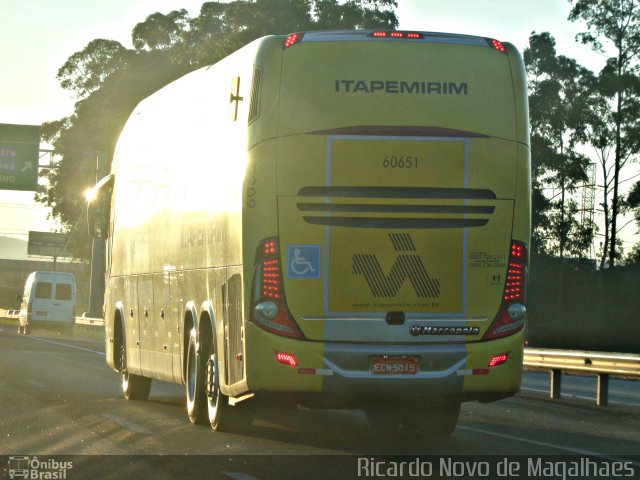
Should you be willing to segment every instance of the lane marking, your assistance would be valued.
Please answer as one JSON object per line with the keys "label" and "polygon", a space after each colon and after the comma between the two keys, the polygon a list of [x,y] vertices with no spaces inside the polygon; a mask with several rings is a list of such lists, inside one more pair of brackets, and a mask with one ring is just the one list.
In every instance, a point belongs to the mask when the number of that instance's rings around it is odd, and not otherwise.
{"label": "lane marking", "polygon": [[240,472],[221,472],[225,475],[235,480],[258,480],[257,478],[247,474]]}
{"label": "lane marking", "polygon": [[135,433],[148,434],[152,434],[152,432],[148,430],[143,427],[118,416],[109,414],[102,414],[103,417],[114,422],[115,423]]}
{"label": "lane marking", "polygon": [[529,439],[472,427],[463,426],[459,426],[456,428],[473,432],[515,441],[561,450],[578,455],[598,458],[609,461],[616,462],[625,462],[630,463],[636,466],[640,466],[640,462],[634,461],[597,452],[570,447],[556,444]]}
{"label": "lane marking", "polygon": [[88,352],[93,353],[100,355],[105,356],[105,353],[103,352],[93,350],[77,346],[54,341],[36,337],[25,336],[24,338],[31,340],[38,341],[45,343],[48,343],[66,347],[75,349]]}
{"label": "lane marking", "polygon": [[44,384],[32,379],[25,379],[25,383],[26,382],[38,388],[48,388],[48,385]]}

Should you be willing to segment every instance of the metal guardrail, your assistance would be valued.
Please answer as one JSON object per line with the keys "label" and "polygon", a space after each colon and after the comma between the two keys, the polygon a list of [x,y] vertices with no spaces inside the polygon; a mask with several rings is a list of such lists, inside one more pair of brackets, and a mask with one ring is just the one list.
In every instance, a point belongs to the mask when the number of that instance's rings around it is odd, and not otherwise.
{"label": "metal guardrail", "polygon": [[101,318],[78,317],[76,317],[75,322],[76,325],[83,325],[100,327],[104,327],[105,324],[103,319]]}
{"label": "metal guardrail", "polygon": [[561,378],[562,372],[589,374],[597,376],[597,390],[596,405],[605,407],[608,403],[609,376],[635,377],[640,379],[640,354],[628,354],[585,351],[559,350],[532,348],[524,348],[524,368],[538,370],[550,370],[551,376],[550,398],[555,399],[561,398]]}

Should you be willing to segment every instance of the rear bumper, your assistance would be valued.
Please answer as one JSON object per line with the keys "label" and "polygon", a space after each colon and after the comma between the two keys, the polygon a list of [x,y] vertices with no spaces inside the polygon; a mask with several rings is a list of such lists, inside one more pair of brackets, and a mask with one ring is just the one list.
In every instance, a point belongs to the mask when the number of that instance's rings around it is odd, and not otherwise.
{"label": "rear bumper", "polygon": [[[247,327],[247,377],[249,388],[255,393],[264,392],[314,393],[339,398],[422,398],[426,400],[435,400],[456,397],[462,400],[490,400],[512,395],[520,389],[524,330],[506,338],[485,342],[431,345],[415,344],[328,343],[292,340],[266,333],[251,323]],[[384,356],[419,356],[420,371],[416,374],[407,375],[389,374],[380,375],[371,372],[370,358]],[[295,356],[299,364],[294,367],[278,363],[274,356],[278,351]],[[509,357],[505,364],[489,368],[491,357],[506,353]]]}

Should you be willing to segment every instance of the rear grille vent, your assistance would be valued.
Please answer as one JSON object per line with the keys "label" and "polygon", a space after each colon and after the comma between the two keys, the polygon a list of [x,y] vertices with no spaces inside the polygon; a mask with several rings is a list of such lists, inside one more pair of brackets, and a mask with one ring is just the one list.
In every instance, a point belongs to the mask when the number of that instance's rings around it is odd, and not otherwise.
{"label": "rear grille vent", "polygon": [[[482,227],[487,224],[495,209],[494,205],[475,205],[416,203],[388,203],[381,201],[374,203],[344,203],[346,198],[362,201],[377,199],[442,201],[443,200],[496,200],[496,194],[490,190],[484,189],[402,187],[330,187],[304,187],[297,193],[301,197],[322,197],[336,199],[341,203],[321,201],[301,201],[297,203],[298,210],[303,213],[303,220],[309,224],[326,226],[364,228],[403,229],[438,229]],[[398,242],[404,241],[398,237]],[[470,214],[473,218],[467,218]]]}
{"label": "rear grille vent", "polygon": [[253,122],[259,115],[259,104],[260,92],[262,73],[262,68],[254,68],[251,91],[250,107],[249,110],[248,123]]}
{"label": "rear grille vent", "polygon": [[416,199],[420,198],[429,199],[496,199],[495,193],[490,190],[486,189],[444,188],[416,187],[352,187],[326,186],[324,187],[303,187],[298,193],[299,196],[353,197],[372,198],[407,198]]}

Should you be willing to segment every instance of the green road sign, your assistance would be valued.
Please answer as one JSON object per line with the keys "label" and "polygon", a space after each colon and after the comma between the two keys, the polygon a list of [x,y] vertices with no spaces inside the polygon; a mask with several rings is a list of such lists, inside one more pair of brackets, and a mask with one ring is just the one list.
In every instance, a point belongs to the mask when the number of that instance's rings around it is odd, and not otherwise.
{"label": "green road sign", "polygon": [[67,235],[53,232],[47,232],[29,231],[28,246],[28,254],[31,255],[50,256],[61,257],[69,257],[73,256],[66,250]]}
{"label": "green road sign", "polygon": [[38,174],[40,131],[41,126],[4,124],[0,124],[0,190],[13,190],[36,191],[38,183]]}

